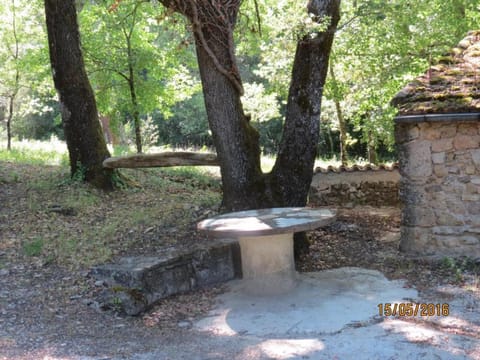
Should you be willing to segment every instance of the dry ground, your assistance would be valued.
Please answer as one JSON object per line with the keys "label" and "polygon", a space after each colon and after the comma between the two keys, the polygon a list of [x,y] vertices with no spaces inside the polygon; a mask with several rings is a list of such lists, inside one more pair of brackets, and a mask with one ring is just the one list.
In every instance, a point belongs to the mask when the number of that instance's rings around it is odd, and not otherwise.
{"label": "dry ground", "polygon": [[[95,296],[103,286],[88,276],[90,265],[111,260],[123,255],[140,254],[152,255],[170,247],[188,247],[207,240],[195,231],[195,225],[199,220],[217,213],[220,199],[220,183],[196,172],[154,171],[142,170],[126,174],[141,186],[104,194],[68,180],[65,169],[0,162],[0,359],[31,359],[70,353],[128,355],[135,352],[148,351],[159,346],[159,338],[166,342],[175,341],[182,332],[187,331],[193,319],[210,308],[214,295],[222,290],[221,286],[164,300],[147,313],[135,318],[127,318],[97,308]],[[339,209],[336,223],[310,233],[312,242],[310,252],[297,264],[300,271],[314,271],[346,266],[353,266],[379,270],[389,278],[404,278],[413,286],[426,293],[436,285],[454,283],[480,295],[479,275],[480,265],[473,259],[432,259],[412,258],[398,252],[399,230],[399,210],[392,208],[363,208]]]}

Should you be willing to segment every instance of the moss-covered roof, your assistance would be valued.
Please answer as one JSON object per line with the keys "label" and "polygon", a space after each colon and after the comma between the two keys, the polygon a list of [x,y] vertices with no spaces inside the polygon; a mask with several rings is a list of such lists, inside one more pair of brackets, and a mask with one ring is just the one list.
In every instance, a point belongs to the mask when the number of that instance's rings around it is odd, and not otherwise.
{"label": "moss-covered roof", "polygon": [[398,93],[391,102],[399,109],[399,115],[435,114],[480,112],[480,30],[469,32],[465,38],[447,55],[440,58],[437,64],[432,66],[425,74],[417,78]]}

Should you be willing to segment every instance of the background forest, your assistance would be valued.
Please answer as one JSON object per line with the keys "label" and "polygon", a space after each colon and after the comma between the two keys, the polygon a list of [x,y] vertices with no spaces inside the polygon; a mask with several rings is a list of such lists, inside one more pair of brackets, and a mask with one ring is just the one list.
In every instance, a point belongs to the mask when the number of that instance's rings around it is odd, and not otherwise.
{"label": "background forest", "polygon": [[[80,0],[77,4],[83,50],[89,77],[94,89],[101,120],[116,155],[131,151],[143,151],[150,146],[190,147],[199,148],[212,146],[195,55],[194,41],[187,20],[152,1],[122,0],[122,6],[111,0]],[[343,0],[342,15],[336,34],[322,106],[319,153],[322,158],[336,158],[342,161],[361,158],[373,162],[394,159],[393,144],[393,118],[396,111],[389,106],[390,99],[409,81],[423,72],[470,30],[479,28],[480,6],[477,0]],[[63,139],[60,113],[51,76],[42,0],[1,0],[0,5],[1,26],[0,35],[0,137],[2,147],[23,139],[47,140],[53,138]],[[266,154],[276,153],[280,141],[292,64],[296,41],[317,24],[303,11],[304,2],[290,0],[258,0],[243,2],[236,32],[236,52],[245,90],[243,101],[246,113],[251,114],[251,121],[259,131],[262,150]]]}

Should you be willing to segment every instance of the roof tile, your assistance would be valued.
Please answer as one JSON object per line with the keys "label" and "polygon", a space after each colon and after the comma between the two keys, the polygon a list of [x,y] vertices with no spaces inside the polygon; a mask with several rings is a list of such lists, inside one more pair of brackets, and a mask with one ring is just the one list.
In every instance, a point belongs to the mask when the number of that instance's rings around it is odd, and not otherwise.
{"label": "roof tile", "polygon": [[415,79],[397,94],[392,101],[392,105],[396,106],[399,110],[399,115],[405,115],[459,113],[480,112],[480,30],[469,32],[465,38],[448,54],[442,57],[421,76]]}

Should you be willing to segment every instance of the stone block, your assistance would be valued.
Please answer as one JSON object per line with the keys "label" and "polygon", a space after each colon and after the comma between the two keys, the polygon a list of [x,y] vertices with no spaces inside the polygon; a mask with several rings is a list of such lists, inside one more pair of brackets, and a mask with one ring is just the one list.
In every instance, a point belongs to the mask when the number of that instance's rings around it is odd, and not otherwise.
{"label": "stone block", "polygon": [[420,253],[423,255],[429,255],[433,253],[433,249],[431,249],[429,245],[431,241],[431,236],[430,229],[426,228],[411,227],[405,226],[401,226],[400,245],[399,247],[400,251],[410,253]]}
{"label": "stone block", "polygon": [[452,192],[447,194],[444,204],[448,210],[449,211],[454,214],[458,214],[463,215],[467,213],[466,208],[466,204],[460,200],[459,194]]}
{"label": "stone block", "polygon": [[462,234],[466,232],[467,228],[466,226],[435,226],[433,227],[432,228],[432,234],[443,235],[458,235]]}
{"label": "stone block", "polygon": [[240,250],[237,242],[233,242],[229,244],[213,246],[208,249],[193,252],[192,257],[192,265],[195,276],[196,287],[202,287],[223,282],[233,278],[238,270],[233,265],[234,261],[234,257],[239,257]]}
{"label": "stone block", "polygon": [[444,152],[453,149],[453,139],[450,138],[447,138],[443,139],[433,140],[431,144],[431,148],[432,152]]}
{"label": "stone block", "polygon": [[444,164],[446,159],[445,152],[441,152],[437,153],[433,153],[432,156],[432,160],[433,164]]}
{"label": "stone block", "polygon": [[466,220],[466,216],[463,214],[455,214],[451,212],[450,212],[448,208],[442,209],[436,208],[434,212],[435,212],[436,218],[436,224],[439,226],[459,226],[464,225]]}
{"label": "stone block", "polygon": [[448,173],[451,174],[459,174],[460,172],[460,168],[457,166],[449,166],[448,169]]}
{"label": "stone block", "polygon": [[442,126],[440,130],[440,138],[452,138],[456,135],[457,131],[457,129],[455,125],[444,125],[446,126]]}
{"label": "stone block", "polygon": [[234,242],[227,242],[219,241],[209,246],[186,252],[172,252],[163,256],[151,257],[128,257],[120,259],[117,263],[97,266],[92,269],[91,273],[95,278],[103,281],[108,287],[102,296],[103,307],[114,307],[119,308],[128,315],[136,315],[145,310],[160,299],[175,294],[193,290],[204,286],[222,282],[233,279],[238,272],[236,268],[234,258],[235,246],[239,246]]}
{"label": "stone block", "polygon": [[399,185],[399,195],[404,205],[420,205],[426,203],[426,195],[425,188],[422,186],[414,185],[404,179],[403,178]]}
{"label": "stone block", "polygon": [[396,142],[397,144],[401,144],[409,142],[418,138],[420,134],[420,133],[419,129],[417,125],[409,124],[397,124],[395,127],[395,136]]}
{"label": "stone block", "polygon": [[479,147],[480,143],[480,136],[476,135],[472,136],[473,135],[469,135],[457,134],[454,139],[453,141],[453,145],[455,149],[459,150],[470,149],[475,149]]}
{"label": "stone block", "polygon": [[479,225],[480,223],[480,202],[469,202],[465,205],[466,209],[470,215],[475,215],[475,218]]}
{"label": "stone block", "polygon": [[414,140],[418,138],[420,134],[420,130],[419,130],[418,126],[413,126],[409,128],[404,130],[403,136],[403,140],[404,142],[408,142]]}
{"label": "stone block", "polygon": [[480,188],[476,185],[472,183],[467,183],[465,189],[465,193],[468,194],[477,194],[479,189]]}
{"label": "stone block", "polygon": [[[473,236],[463,236],[459,238],[460,243],[468,245],[474,245],[476,246],[480,244],[480,237],[472,235]],[[469,253],[470,252],[465,252],[465,255],[468,255]]]}
{"label": "stone block", "polygon": [[471,194],[465,193],[463,194],[462,195],[462,200],[465,201],[473,201],[475,202],[480,201],[480,194]]}
{"label": "stone block", "polygon": [[448,175],[448,169],[443,164],[441,165],[434,165],[433,168],[433,173],[438,177],[442,178]]}
{"label": "stone block", "polygon": [[402,214],[402,225],[408,226],[429,227],[436,225],[436,218],[433,209],[428,207],[413,206],[403,207]]}
{"label": "stone block", "polygon": [[467,165],[465,168],[465,173],[469,175],[473,175],[477,173],[475,166],[471,165]]}
{"label": "stone block", "polygon": [[429,123],[421,123],[423,124],[419,124],[419,129],[421,134],[421,138],[427,140],[434,140],[439,139],[441,135],[440,128],[441,127],[439,124]]}
{"label": "stone block", "polygon": [[467,256],[475,258],[475,257],[480,256],[480,250],[478,238],[476,236],[466,235],[461,236],[441,235],[433,235],[432,237],[431,246],[434,250],[436,255],[441,256]]}
{"label": "stone block", "polygon": [[475,123],[465,123],[461,124],[458,124],[457,131],[458,134],[465,135],[470,135],[475,134],[478,132],[477,127]]}
{"label": "stone block", "polygon": [[410,179],[424,179],[432,174],[431,152],[430,148],[432,144],[428,141],[415,141],[404,146],[404,150],[406,151],[407,155],[404,159],[403,169],[403,173]]}
{"label": "stone block", "polygon": [[428,193],[437,193],[442,191],[442,186],[438,184],[431,184],[433,185],[429,185],[425,186],[425,192]]}
{"label": "stone block", "polygon": [[480,149],[474,149],[470,151],[472,152],[471,153],[472,159],[474,163],[478,170],[479,168],[480,170]]}
{"label": "stone block", "polygon": [[446,162],[450,164],[455,164],[457,162],[456,159],[457,154],[456,153],[454,150],[449,150],[451,151],[446,152]]}

